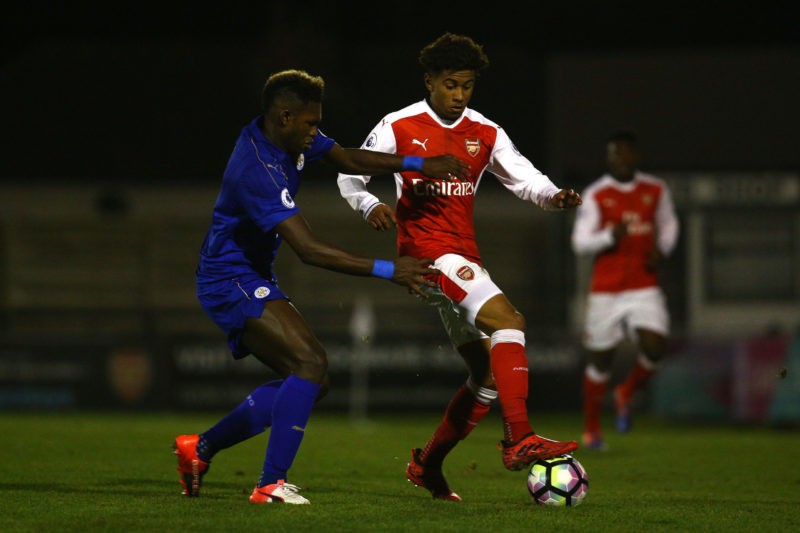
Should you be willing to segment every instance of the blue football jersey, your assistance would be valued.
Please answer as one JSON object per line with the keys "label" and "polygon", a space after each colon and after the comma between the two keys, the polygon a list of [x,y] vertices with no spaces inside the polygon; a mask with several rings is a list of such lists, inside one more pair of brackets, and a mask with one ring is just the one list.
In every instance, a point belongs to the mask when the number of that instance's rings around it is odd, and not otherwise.
{"label": "blue football jersey", "polygon": [[211,226],[202,244],[197,272],[197,282],[208,283],[257,275],[267,280],[274,279],[272,268],[281,240],[274,227],[300,210],[293,200],[299,189],[303,169],[306,164],[319,159],[329,153],[335,142],[320,131],[314,138],[311,146],[295,159],[264,137],[259,127],[262,118],[259,116],[242,129],[224,172],[220,191],[213,210]]}

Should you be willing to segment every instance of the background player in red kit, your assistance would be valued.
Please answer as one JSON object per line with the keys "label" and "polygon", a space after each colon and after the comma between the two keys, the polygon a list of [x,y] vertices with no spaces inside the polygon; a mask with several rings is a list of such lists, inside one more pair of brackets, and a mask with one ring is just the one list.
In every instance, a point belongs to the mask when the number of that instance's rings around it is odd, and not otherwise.
{"label": "background player in red kit", "polygon": [[637,342],[640,351],[632,368],[623,382],[614,389],[617,431],[625,433],[631,429],[630,405],[633,393],[644,385],[654,372],[664,353],[670,323],[664,295],[658,284],[657,266],[676,247],[679,225],[668,188],[662,180],[637,169],[640,159],[635,133],[622,130],[609,138],[606,145],[606,159],[608,172],[589,185],[583,193],[584,204],[578,209],[572,235],[572,245],[576,254],[594,254],[593,272],[586,309],[583,342],[587,355],[583,386],[584,398],[584,431],[582,437],[584,446],[595,449],[605,449],[600,420],[603,401],[611,375],[612,360],[618,346],[628,336]]}
{"label": "background player in red kit", "polygon": [[466,363],[470,376],[450,400],[442,422],[424,448],[414,449],[406,471],[408,480],[429,490],[434,498],[457,501],[461,499],[448,485],[442,473],[442,462],[459,440],[464,439],[487,412],[493,399],[499,398],[505,435],[500,445],[505,468],[518,471],[537,459],[565,454],[577,449],[577,442],[559,442],[537,436],[529,421],[526,402],[528,394],[528,363],[525,348],[525,320],[494,282],[483,266],[475,239],[473,212],[475,195],[484,170],[488,170],[512,193],[545,209],[562,209],[578,206],[582,198],[572,190],[561,190],[519,153],[502,128],[468,106],[479,73],[489,65],[482,47],[466,36],[446,33],[422,49],[418,60],[423,68],[427,98],[385,116],[371,132],[362,147],[378,151],[424,155],[451,153],[470,163],[470,175],[458,181],[428,179],[416,172],[394,173],[398,195],[396,211],[366,190],[371,176],[339,174],[338,182],[342,196],[378,231],[397,225],[398,254],[435,258],[437,288],[427,300],[437,306],[450,339]]}

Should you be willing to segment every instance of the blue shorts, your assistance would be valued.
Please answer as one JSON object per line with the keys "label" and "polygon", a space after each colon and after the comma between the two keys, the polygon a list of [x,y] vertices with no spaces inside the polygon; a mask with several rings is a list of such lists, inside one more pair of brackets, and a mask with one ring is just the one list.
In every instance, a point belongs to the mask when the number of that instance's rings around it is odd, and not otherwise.
{"label": "blue shorts", "polygon": [[240,278],[213,282],[197,282],[197,295],[201,305],[211,319],[227,336],[228,344],[234,358],[240,359],[252,353],[241,343],[241,337],[247,318],[259,318],[263,312],[265,302],[280,299],[289,299],[274,281],[268,281],[260,276],[244,279]]}

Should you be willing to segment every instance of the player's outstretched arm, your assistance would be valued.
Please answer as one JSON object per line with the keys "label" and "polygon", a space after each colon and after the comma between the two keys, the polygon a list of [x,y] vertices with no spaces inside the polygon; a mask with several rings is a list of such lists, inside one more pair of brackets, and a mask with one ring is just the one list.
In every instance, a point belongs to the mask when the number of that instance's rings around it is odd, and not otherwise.
{"label": "player's outstretched arm", "polygon": [[344,148],[335,143],[332,149],[325,158],[325,161],[334,166],[339,172],[347,174],[374,175],[413,170],[421,172],[428,177],[449,180],[466,178],[469,174],[470,166],[453,155],[448,154],[425,158],[418,156],[405,156],[356,148]]}
{"label": "player's outstretched arm", "polygon": [[319,239],[313,233],[302,215],[296,214],[279,223],[276,227],[277,232],[295,252],[303,263],[333,271],[358,276],[368,276],[379,277],[407,287],[413,292],[426,297],[423,287],[436,285],[425,277],[438,271],[428,266],[434,262],[430,259],[418,259],[405,256],[392,261],[367,258],[356,255]]}

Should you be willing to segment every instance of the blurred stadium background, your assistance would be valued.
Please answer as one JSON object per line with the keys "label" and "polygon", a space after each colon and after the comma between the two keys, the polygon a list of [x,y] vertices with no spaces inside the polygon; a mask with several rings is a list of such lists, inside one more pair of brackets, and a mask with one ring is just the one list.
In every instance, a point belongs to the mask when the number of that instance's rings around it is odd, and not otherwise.
{"label": "blurred stadium background", "polygon": [[[269,72],[295,66],[323,76],[328,81],[323,130],[345,146],[356,146],[382,115],[423,97],[417,50],[444,31],[467,33],[483,43],[492,63],[471,104],[505,127],[521,151],[561,186],[580,189],[603,171],[603,138],[619,126],[638,130],[645,152],[644,168],[669,180],[683,224],[679,248],[662,273],[675,328],[670,358],[643,402],[658,416],[791,425],[800,424],[800,102],[800,37],[784,3],[729,2],[721,11],[677,1],[663,10],[629,3],[531,7],[534,17],[518,15],[518,3],[493,3],[491,13],[469,3],[457,6],[415,1],[385,4],[383,19],[372,2],[243,3],[218,8],[172,5],[148,12],[142,7],[51,3],[3,8],[0,80],[3,156],[0,160],[0,410],[105,409],[228,409],[268,377],[261,366],[231,362],[223,339],[195,302],[193,280],[195,261],[227,157],[240,128],[258,112],[260,87]],[[302,265],[287,248],[278,262],[279,279],[329,350],[335,386],[320,409],[366,411],[441,408],[465,373],[443,334],[436,313],[392,284],[340,275]],[[532,409],[579,409],[582,363],[577,338],[588,265],[576,260],[568,247],[572,216],[542,212],[516,199],[486,175],[477,202],[479,245],[493,275],[528,319]],[[394,257],[393,237],[371,231],[338,195],[334,173],[319,165],[309,170],[298,201],[315,231],[328,240],[369,256]],[[384,198],[393,195],[389,177],[374,182]]]}

